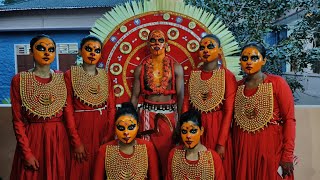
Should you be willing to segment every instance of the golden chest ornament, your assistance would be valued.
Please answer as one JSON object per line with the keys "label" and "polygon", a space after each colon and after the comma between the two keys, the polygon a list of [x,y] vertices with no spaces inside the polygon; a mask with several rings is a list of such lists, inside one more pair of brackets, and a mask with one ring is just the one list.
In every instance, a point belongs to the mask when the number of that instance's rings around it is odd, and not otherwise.
{"label": "golden chest ornament", "polygon": [[252,132],[262,129],[270,122],[273,117],[273,92],[272,83],[263,83],[259,84],[257,92],[252,96],[248,97],[244,95],[244,91],[245,85],[239,86],[236,94],[235,101],[235,121],[238,126],[245,131]]}
{"label": "golden chest ornament", "polygon": [[213,71],[213,74],[210,79],[206,80],[202,80],[201,77],[201,71],[192,71],[190,75],[189,86],[190,100],[193,107],[202,112],[209,112],[217,108],[222,102],[224,98],[225,90],[225,70],[223,69],[218,69],[220,70]]}
{"label": "golden chest ornament", "polygon": [[148,158],[146,145],[142,144],[144,145],[135,145],[134,148],[134,153],[132,157],[126,158],[122,156],[121,157],[119,146],[117,145],[107,145],[106,149],[105,162],[105,167],[106,175],[108,180],[142,180],[146,178],[147,178],[148,164]]}
{"label": "golden chest ornament", "polygon": [[189,164],[186,159],[185,157],[186,151],[184,150],[177,149],[174,153],[172,161],[172,173],[173,179],[182,180],[194,180],[198,179],[209,180],[214,180],[215,171],[214,168],[214,163],[212,155],[210,151],[200,151],[199,154],[199,159],[197,163],[198,164]]}
{"label": "golden chest ornament", "polygon": [[35,116],[46,118],[50,118],[54,116],[58,113],[64,109],[62,108],[66,105],[67,91],[65,81],[62,73],[51,73],[52,78],[49,83],[41,83],[36,80],[33,72],[20,72],[20,91],[22,103],[22,106],[25,107],[27,111]]}
{"label": "golden chest ornament", "polygon": [[108,90],[108,78],[106,72],[102,69],[97,69],[98,73],[97,75],[90,75],[85,72],[81,66],[72,66],[71,69],[71,77],[73,90],[76,97],[86,104],[93,107],[94,106],[104,105],[108,98],[109,93]]}

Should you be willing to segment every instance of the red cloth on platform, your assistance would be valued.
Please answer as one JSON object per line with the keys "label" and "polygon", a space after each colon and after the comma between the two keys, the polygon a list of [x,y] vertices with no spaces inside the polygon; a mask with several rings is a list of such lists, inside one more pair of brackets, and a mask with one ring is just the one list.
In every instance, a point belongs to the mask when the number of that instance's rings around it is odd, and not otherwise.
{"label": "red cloth on platform", "polygon": [[[214,176],[214,180],[225,180],[225,173],[223,167],[222,161],[219,155],[214,151],[210,149],[208,149],[206,150],[211,152],[214,163],[214,168],[215,172]],[[181,150],[185,147],[183,145],[179,145],[181,146],[176,147],[170,151],[168,159],[168,163],[167,170],[166,180],[173,180],[172,169],[172,161],[174,154],[175,151],[177,150]],[[197,164],[198,161],[191,161],[186,159],[186,163],[187,162],[190,164]]]}
{"label": "red cloth on platform", "polygon": [[70,116],[74,116],[75,121],[77,130],[81,140],[84,146],[88,153],[87,160],[79,163],[76,159],[72,158],[71,163],[71,170],[70,179],[77,180],[90,180],[93,175],[93,171],[95,154],[99,149],[100,145],[114,139],[114,126],[115,104],[115,98],[111,87],[111,83],[109,83],[109,92],[108,101],[106,104],[96,107],[92,107],[87,105],[79,100],[74,94],[72,86],[71,74],[71,70],[68,70],[65,74],[65,80],[68,92],[67,103],[72,106],[75,111],[80,110],[92,110],[105,107],[105,109],[98,111],[100,110],[81,112],[71,112]]}
{"label": "red cloth on platform", "polygon": [[[145,179],[152,180],[158,180],[159,178],[158,158],[157,157],[156,151],[152,143],[148,142],[148,141],[137,138],[135,139],[138,145],[145,144],[147,149],[148,159],[148,167],[147,178]],[[107,178],[106,175],[105,166],[106,146],[109,145],[113,145],[118,146],[118,140],[114,140],[100,147],[96,158],[94,172],[93,180],[103,180]],[[126,158],[129,158],[133,155],[127,155],[125,154],[120,151],[121,155]]]}
{"label": "red cloth on platform", "polygon": [[[46,119],[35,117],[27,112],[22,106],[22,102],[20,94],[20,74],[18,74],[13,77],[11,87],[11,97],[13,120],[13,126],[17,141],[17,145],[14,157],[10,179],[13,180],[28,180],[26,179],[35,180],[37,179],[42,180],[44,179],[49,180],[60,180],[69,179],[70,165],[70,153],[68,135],[66,129],[66,127],[71,137],[72,144],[79,145],[80,143],[79,137],[75,129],[74,120],[66,115],[70,110],[69,106],[63,108],[63,112],[58,113],[57,115],[51,118],[46,118]],[[39,171],[27,170],[25,169],[23,161],[28,159],[33,155],[39,162]],[[49,83],[52,78],[41,78],[36,76],[36,80],[42,83]]]}
{"label": "red cloth on platform", "polygon": [[[158,128],[159,132],[158,133],[154,133],[149,136],[145,137],[144,138],[151,141],[156,149],[158,153],[158,155],[160,162],[161,167],[160,167],[162,176],[165,177],[166,172],[167,168],[167,163],[168,157],[170,150],[174,147],[174,143],[172,137],[174,129],[176,125],[176,120],[177,114],[174,110],[173,112],[162,113],[166,115],[166,116],[170,121],[173,128],[173,131],[171,131],[167,122],[160,120],[158,122]],[[140,114],[140,131],[148,130],[154,128],[154,119],[157,113],[156,112],[143,109],[141,109]]]}
{"label": "red cloth on platform", "polygon": [[[208,148],[214,150],[217,144],[221,145],[225,147],[225,159],[223,160],[223,164],[225,172],[226,178],[228,180],[232,180],[234,172],[233,163],[233,152],[231,135],[230,131],[232,122],[233,111],[234,105],[234,101],[237,88],[237,83],[235,77],[232,72],[230,72],[227,68],[221,67],[221,69],[225,69],[225,93],[223,102],[216,109],[206,113],[204,112],[201,113],[202,123],[203,128],[204,126],[204,132],[201,138],[201,143]],[[201,71],[201,80],[207,80],[212,77],[213,72]],[[184,111],[191,107],[189,100],[189,91],[185,98],[184,105]]]}
{"label": "red cloth on platform", "polygon": [[[277,171],[280,161],[289,162],[293,162],[293,158],[296,121],[294,115],[294,103],[292,93],[290,88],[284,79],[279,76],[268,74],[263,83],[272,83],[273,87],[273,95],[274,103],[273,118],[270,122],[279,121],[277,122],[283,121],[283,124],[278,125],[269,123],[268,126],[258,132],[252,133],[245,132],[236,125],[235,124],[233,136],[235,158],[235,167],[237,180],[279,180],[282,178],[278,175]],[[257,89],[245,89],[243,93],[247,96],[251,96],[256,93]],[[245,81],[241,80],[237,85],[243,85]],[[294,179],[293,175],[285,179]]]}

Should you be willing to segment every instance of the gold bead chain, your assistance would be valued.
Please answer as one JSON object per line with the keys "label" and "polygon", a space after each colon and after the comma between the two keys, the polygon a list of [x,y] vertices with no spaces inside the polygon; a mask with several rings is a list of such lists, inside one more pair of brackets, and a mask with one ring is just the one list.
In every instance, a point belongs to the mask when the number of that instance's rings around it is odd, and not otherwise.
{"label": "gold bead chain", "polygon": [[201,77],[201,71],[192,71],[190,76],[189,85],[190,100],[193,107],[194,107],[198,110],[204,112],[209,112],[213,110],[219,106],[222,102],[224,98],[225,90],[225,70],[223,69],[218,69],[220,70],[213,71],[213,74],[210,79],[206,80],[202,80]]}
{"label": "gold bead chain", "polygon": [[71,69],[71,73],[72,85],[74,92],[75,96],[81,100],[81,101],[90,106],[97,106],[102,105],[107,101],[109,93],[108,90],[108,78],[106,72],[102,69],[97,69],[98,73],[97,75],[90,75],[84,71],[82,67],[80,66],[72,66]]}
{"label": "gold bead chain", "polygon": [[41,83],[36,80],[33,72],[20,72],[20,91],[22,103],[22,107],[23,105],[29,113],[42,118],[50,118],[58,113],[62,110],[66,103],[67,91],[64,79],[62,73],[52,73],[52,80],[48,83]]}
{"label": "gold bead chain", "polygon": [[262,129],[270,122],[273,117],[273,92],[272,83],[262,83],[264,84],[259,84],[257,92],[252,96],[248,97],[244,95],[244,91],[245,85],[239,86],[236,94],[235,103],[235,121],[239,127],[245,131],[252,132]]}
{"label": "gold bead chain", "polygon": [[[106,175],[108,180],[142,180],[146,178],[147,178],[148,164],[148,158],[146,145],[142,144],[143,145],[135,145],[134,148],[134,155],[128,158],[123,157],[120,153],[120,150],[118,145],[107,145],[106,147],[105,160],[105,167]],[[155,157],[150,157],[153,158]]]}
{"label": "gold bead chain", "polygon": [[189,164],[186,159],[185,157],[186,151],[177,149],[174,153],[172,161],[172,173],[173,179],[180,179],[178,180],[186,179],[190,179],[194,180],[197,179],[214,180],[215,171],[214,168],[214,163],[212,155],[210,151],[200,151],[199,154],[199,159],[197,163],[198,164]]}

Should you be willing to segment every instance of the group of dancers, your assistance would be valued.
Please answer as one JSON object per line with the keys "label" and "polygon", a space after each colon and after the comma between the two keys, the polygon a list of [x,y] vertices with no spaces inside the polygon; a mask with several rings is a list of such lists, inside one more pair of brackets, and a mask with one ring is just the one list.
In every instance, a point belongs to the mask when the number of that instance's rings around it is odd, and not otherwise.
{"label": "group of dancers", "polygon": [[114,94],[110,77],[104,69],[99,69],[96,65],[101,57],[102,43],[96,36],[86,36],[80,41],[80,52],[84,63],[80,66],[73,66],[65,73],[49,69],[56,53],[56,45],[53,39],[46,35],[39,35],[30,40],[30,53],[33,57],[35,65],[33,69],[19,73],[13,77],[11,87],[13,126],[17,141],[17,146],[12,167],[11,180],[43,179],[50,180],[60,180],[69,179],[73,180],[130,179],[168,179],[180,180],[184,179],[247,180],[264,180],[293,179],[293,168],[295,132],[294,102],[291,89],[282,77],[262,72],[262,68],[266,62],[266,49],[262,44],[255,42],[246,44],[242,49],[240,59],[241,68],[246,75],[243,79],[237,82],[234,75],[220,62],[224,57],[219,38],[211,33],[205,36],[200,40],[199,56],[204,65],[191,71],[189,80],[185,83],[183,68],[166,54],[167,38],[161,30],[154,30],[149,34],[147,42],[151,54],[135,70],[131,100],[121,104],[120,108],[116,108]]}

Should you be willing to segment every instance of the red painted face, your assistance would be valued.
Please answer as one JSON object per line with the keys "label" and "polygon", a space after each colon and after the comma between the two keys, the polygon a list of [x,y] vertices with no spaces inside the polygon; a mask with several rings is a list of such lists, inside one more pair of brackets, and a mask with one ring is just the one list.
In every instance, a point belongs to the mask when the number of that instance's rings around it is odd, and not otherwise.
{"label": "red painted face", "polygon": [[203,39],[200,42],[199,55],[202,60],[202,61],[207,62],[211,62],[215,60],[218,60],[222,53],[222,49],[219,46],[218,42],[217,42],[213,39],[208,37]]}
{"label": "red painted face", "polygon": [[132,142],[135,138],[138,132],[139,127],[135,118],[130,115],[121,115],[117,120],[115,124],[116,124],[116,126],[115,133],[120,141],[126,144],[128,144]]}
{"label": "red painted face", "polygon": [[246,74],[254,74],[260,71],[263,66],[264,64],[265,66],[266,61],[260,53],[258,49],[254,47],[248,47],[244,49],[241,55],[240,62],[242,69]]}
{"label": "red painted face", "polygon": [[203,133],[203,128],[199,129],[201,128],[194,123],[195,122],[189,121],[188,122],[184,122],[181,127],[181,137],[186,147],[192,149],[198,145],[200,141],[200,137]]}
{"label": "red painted face", "polygon": [[89,40],[91,41],[88,41],[82,46],[81,51],[81,55],[83,59],[84,62],[88,64],[97,64],[101,56],[101,44],[97,41]]}
{"label": "red painted face", "polygon": [[165,53],[165,47],[166,45],[165,36],[163,32],[159,30],[155,30],[151,32],[148,39],[149,40],[148,44],[149,44],[151,54],[155,55],[157,56]]}
{"label": "red painted face", "polygon": [[44,37],[35,42],[35,44],[33,45],[31,54],[33,55],[34,59],[38,64],[43,65],[49,65],[54,61],[56,49],[54,42],[51,39],[47,38]]}

